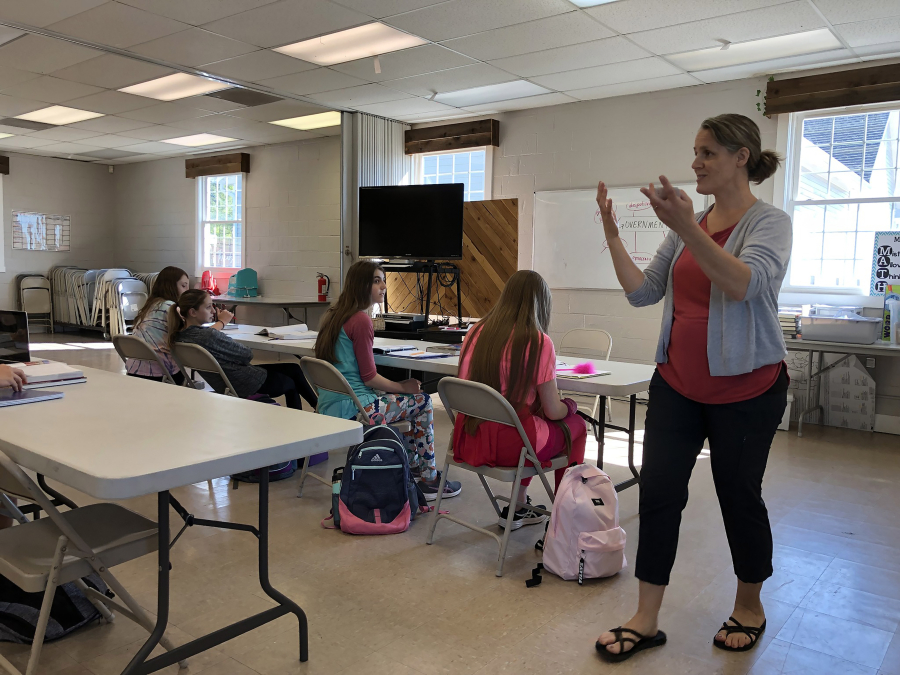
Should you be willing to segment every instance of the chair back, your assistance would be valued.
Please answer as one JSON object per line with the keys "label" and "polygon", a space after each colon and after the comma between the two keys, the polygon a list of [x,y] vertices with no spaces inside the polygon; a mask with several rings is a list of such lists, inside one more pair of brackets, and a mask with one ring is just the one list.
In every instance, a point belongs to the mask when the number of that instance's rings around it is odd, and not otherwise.
{"label": "chair back", "polygon": [[579,357],[602,360],[610,360],[612,345],[612,337],[607,330],[591,328],[572,329],[566,333],[557,347],[558,354],[566,356]]}
{"label": "chair back", "polygon": [[160,368],[163,374],[163,381],[170,384],[176,384],[159,355],[147,342],[137,336],[129,335],[115,335],[112,340],[115,349],[124,363],[129,358],[141,361],[148,361],[152,363],[156,363]]}
{"label": "chair back", "polygon": [[199,345],[186,343],[176,343],[172,350],[173,359],[185,375],[184,386],[193,387],[192,379],[187,376],[187,369],[195,370],[204,373],[210,373],[218,376],[225,383],[225,390],[222,394],[238,397],[236,390],[215,358],[204,348]]}
{"label": "chair back", "polygon": [[304,375],[311,386],[315,388],[347,396],[354,402],[364,423],[370,426],[372,422],[351,386],[335,366],[328,362],[310,357],[303,357],[299,362]]}
{"label": "chair back", "polygon": [[532,451],[531,446],[520,420],[510,403],[496,390],[484,384],[451,377],[446,377],[441,379],[438,385],[439,396],[452,422],[455,423],[455,414],[460,414],[486,421],[494,422],[517,428],[525,446]]}

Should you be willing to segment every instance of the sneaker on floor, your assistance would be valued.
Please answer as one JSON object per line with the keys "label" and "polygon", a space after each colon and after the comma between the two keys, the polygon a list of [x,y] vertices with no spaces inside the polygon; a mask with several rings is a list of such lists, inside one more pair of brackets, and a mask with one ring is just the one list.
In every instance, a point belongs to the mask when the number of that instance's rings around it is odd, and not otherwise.
{"label": "sneaker on floor", "polygon": [[[516,530],[526,525],[535,525],[543,523],[548,519],[547,515],[532,510],[526,507],[522,507],[514,513],[511,529]],[[509,507],[507,506],[502,509],[500,518],[497,520],[501,528],[505,528],[509,511]],[[527,499],[528,506],[532,504],[530,496]],[[545,505],[538,505],[538,508],[546,509]]]}
{"label": "sneaker on floor", "polygon": [[[440,485],[441,472],[437,472],[437,476],[434,482],[430,484],[422,479],[418,484],[424,494],[427,501],[435,501],[438,496],[438,489]],[[461,493],[461,483],[457,481],[446,480],[442,497],[444,499],[457,496]]]}

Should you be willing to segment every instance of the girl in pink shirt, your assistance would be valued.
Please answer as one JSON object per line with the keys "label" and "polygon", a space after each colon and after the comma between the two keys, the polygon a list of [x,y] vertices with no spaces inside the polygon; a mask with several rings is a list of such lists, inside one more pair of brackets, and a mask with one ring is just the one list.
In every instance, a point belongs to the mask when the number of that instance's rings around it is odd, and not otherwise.
{"label": "girl in pink shirt", "polygon": [[[471,332],[462,349],[459,376],[464,379],[484,383],[500,392],[518,413],[524,429],[538,458],[547,466],[550,460],[566,450],[565,434],[560,425],[565,424],[571,436],[570,463],[583,463],[586,441],[586,424],[576,413],[577,405],[570,399],[561,400],[556,382],[556,358],[553,344],[546,332],[550,324],[551,296],[547,284],[538,273],[521,269],[509,279],[497,303]],[[455,421],[453,445],[455,459],[476,466],[516,467],[523,447],[518,431],[506,425],[472,419],[460,414]],[[544,522],[547,517],[524,506],[514,514],[513,528]],[[519,500],[528,505],[532,502],[526,494],[530,478],[522,479]],[[505,507],[498,523],[505,528],[508,511]],[[555,475],[557,488],[565,470],[558,470]]]}

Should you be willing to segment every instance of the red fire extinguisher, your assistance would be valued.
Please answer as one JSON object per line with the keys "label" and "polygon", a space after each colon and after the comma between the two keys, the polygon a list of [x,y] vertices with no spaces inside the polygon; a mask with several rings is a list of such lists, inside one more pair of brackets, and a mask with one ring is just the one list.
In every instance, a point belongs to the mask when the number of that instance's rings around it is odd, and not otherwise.
{"label": "red fire extinguisher", "polygon": [[327,301],[327,296],[330,286],[330,280],[328,276],[322,273],[317,273],[318,293],[318,301],[323,302]]}

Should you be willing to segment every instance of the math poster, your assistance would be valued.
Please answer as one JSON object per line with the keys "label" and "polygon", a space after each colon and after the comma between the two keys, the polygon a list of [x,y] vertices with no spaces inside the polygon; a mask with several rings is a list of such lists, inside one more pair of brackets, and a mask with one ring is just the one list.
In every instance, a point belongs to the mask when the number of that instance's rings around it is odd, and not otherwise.
{"label": "math poster", "polygon": [[892,231],[890,232],[879,232],[875,233],[872,275],[870,290],[870,296],[883,296],[887,285],[895,285],[900,284],[900,231]]}

